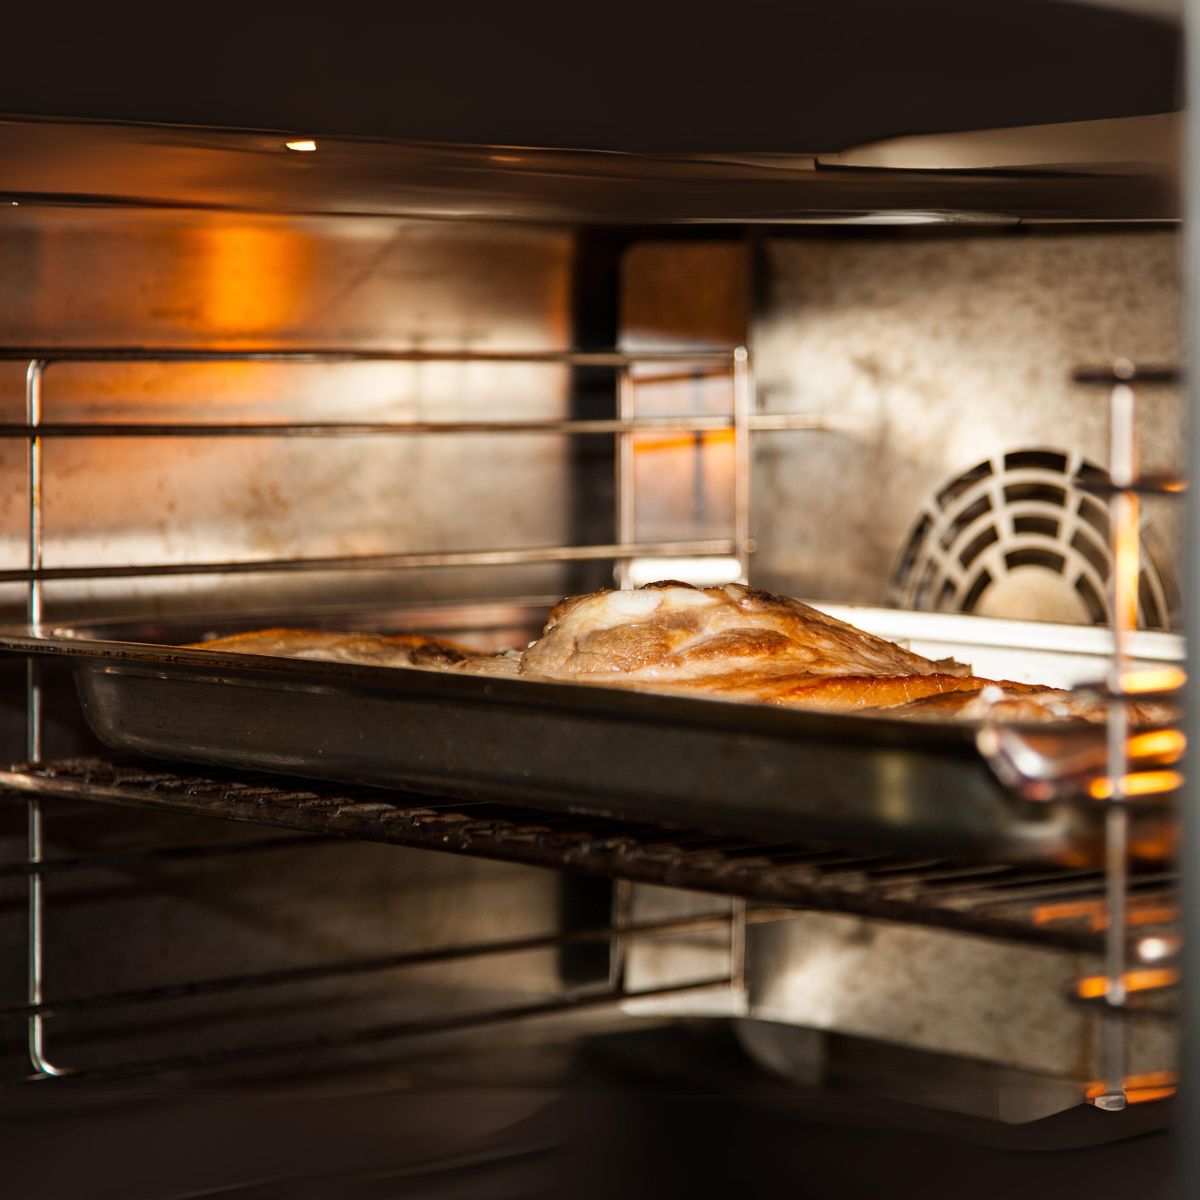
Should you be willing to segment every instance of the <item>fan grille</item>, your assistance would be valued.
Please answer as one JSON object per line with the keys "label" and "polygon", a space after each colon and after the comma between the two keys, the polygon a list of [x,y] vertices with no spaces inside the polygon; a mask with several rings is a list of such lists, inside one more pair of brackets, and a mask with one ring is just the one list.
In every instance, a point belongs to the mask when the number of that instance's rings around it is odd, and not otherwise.
{"label": "fan grille", "polygon": [[[942,487],[914,522],[892,578],[892,601],[906,608],[1039,618],[1088,620],[1099,625],[1109,623],[1109,580],[1112,568],[1107,510],[1102,502],[1076,488],[1078,483],[1107,477],[1102,469],[1077,454],[1053,449],[1020,449],[980,462]],[[1143,540],[1139,584],[1139,624],[1146,628],[1168,628],[1170,608],[1162,578]]]}

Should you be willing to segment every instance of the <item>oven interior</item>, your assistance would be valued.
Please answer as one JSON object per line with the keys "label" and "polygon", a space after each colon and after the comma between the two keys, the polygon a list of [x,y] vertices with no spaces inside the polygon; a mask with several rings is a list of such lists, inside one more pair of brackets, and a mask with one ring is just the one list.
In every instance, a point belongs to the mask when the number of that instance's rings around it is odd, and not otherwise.
{"label": "oven interior", "polygon": [[[1180,356],[1181,249],[1159,163],[1043,179],[959,174],[914,193],[885,176],[869,208],[763,223],[736,213],[679,225],[653,219],[655,200],[685,196],[696,164],[640,162],[643,208],[601,167],[559,162],[566,185],[531,183],[552,164],[507,151],[416,149],[369,211],[348,211],[344,198],[386,158],[380,146],[328,141],[309,154],[267,136],[84,128],[61,123],[7,125],[17,182],[1,228],[0,601],[4,624],[171,645],[222,630],[277,624],[447,633],[486,650],[524,644],[559,596],[661,578],[753,584],[832,606],[882,633],[977,659],[999,675],[1072,686],[1108,670],[1114,558],[1109,496],[1087,484],[1115,480],[1108,394],[1078,372],[1118,362],[1169,368]],[[1175,1086],[1176,878],[1169,858],[1136,855],[1122,894],[1132,970],[1151,982],[1122,1006],[1088,985],[1109,970],[1111,875],[1102,862],[1006,863],[796,837],[770,840],[472,798],[382,789],[116,754],[88,729],[67,664],[5,655],[1,979],[4,1077],[68,1097],[127,1086],[177,1095],[422,1095],[461,1086],[510,1098],[476,1116],[476,1132],[517,1125],[565,1080],[637,1076],[645,1088],[745,1087],[767,1105],[850,1106],[920,1130],[935,1120],[995,1141],[1056,1117],[1072,1146],[1163,1126]],[[1180,661],[1180,507],[1167,486],[1141,496],[1135,590],[1138,665]],[[1179,476],[1184,409],[1176,378],[1167,371],[1136,390],[1139,476]],[[743,163],[725,204],[757,204],[777,183]],[[597,221],[579,179],[631,215]],[[839,175],[812,194],[848,204]],[[105,181],[105,203],[63,202]],[[188,203],[197,186],[223,204]]]}

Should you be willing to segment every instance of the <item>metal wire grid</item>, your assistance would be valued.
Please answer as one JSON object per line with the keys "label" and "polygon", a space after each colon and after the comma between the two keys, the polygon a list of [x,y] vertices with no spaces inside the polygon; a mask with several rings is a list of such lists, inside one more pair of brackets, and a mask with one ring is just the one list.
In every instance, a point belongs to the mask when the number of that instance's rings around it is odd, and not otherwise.
{"label": "metal wire grid", "polygon": [[[142,348],[0,348],[0,361],[25,362],[25,423],[0,425],[0,437],[27,441],[28,556],[26,569],[0,571],[0,581],[26,584],[28,621],[36,630],[43,621],[43,583],[56,580],[137,578],[173,575],[228,575],[253,573],[428,568],[612,560],[619,580],[625,581],[633,558],[731,556],[745,578],[750,554],[750,432],[821,429],[825,422],[803,415],[754,416],[750,359],[744,347],[707,351],[624,353],[620,352],[359,350],[240,351]],[[290,559],[234,560],[196,563],[104,564],[58,568],[43,565],[43,445],[45,438],[433,436],[475,434],[502,435],[531,433],[562,436],[607,435],[617,439],[614,525],[618,534],[615,543]],[[56,364],[154,363],[183,364],[231,362],[284,364],[419,363],[539,364],[610,369],[616,373],[617,419],[572,420],[201,423],[124,422],[110,423],[44,423],[43,392],[48,372]],[[645,543],[634,542],[633,438],[639,433],[665,430],[684,432],[732,431],[734,444],[733,527],[729,538]],[[74,862],[44,860],[42,813],[37,792],[25,789],[27,796],[27,859],[10,872],[28,876],[28,989],[23,1011],[28,1018],[28,1052],[37,1078],[71,1073],[51,1062],[45,1051],[44,940],[44,876],[75,868]],[[732,404],[729,416],[637,417],[636,408],[637,367],[656,366],[653,382],[727,374],[732,380]],[[28,662],[26,755],[33,764],[42,759],[42,696],[38,665]],[[622,980],[616,976],[614,990],[606,996],[572,997],[534,1012],[480,1014],[467,1023],[531,1016],[585,1004],[612,1003],[625,997]],[[731,973],[722,979],[683,984],[683,988],[737,985],[741,926],[731,937]],[[448,949],[451,958],[505,952],[505,946]],[[617,941],[651,932],[622,925]],[[613,928],[588,932],[587,938],[614,939]],[[166,853],[199,856],[197,848],[177,848]],[[729,924],[728,913],[709,920]],[[360,964],[346,964],[347,973],[362,969]],[[339,967],[320,968],[322,974],[337,973]]]}
{"label": "metal wire grid", "polygon": [[[618,908],[613,925],[542,936],[471,944],[183,982],[8,1006],[0,1014],[44,1021],[58,1015],[145,1006],[183,998],[223,995],[339,977],[586,942],[616,942],[623,947],[639,939],[706,930],[729,931],[729,972],[650,990],[628,990],[618,961],[606,986],[514,1008],[348,1029],[312,1041],[271,1043],[147,1063],[116,1064],[76,1073],[87,1078],[113,1079],[254,1061],[583,1010],[637,998],[737,987],[743,982],[745,925],[789,918],[800,908],[850,913],[1098,954],[1104,946],[1105,872],[958,862],[813,843],[772,843],[481,802],[463,802],[326,783],[295,784],[275,778],[211,769],[190,773],[170,765],[83,759],[21,766],[0,773],[0,786],[43,799],[74,798],[251,822],[311,835],[318,844],[340,837],[427,848],[636,882],[690,889],[734,897],[734,908],[671,920],[636,922]],[[1127,919],[1146,936],[1169,926],[1175,917],[1174,875],[1166,870],[1146,870],[1131,877]],[[39,874],[55,874],[143,858],[187,856],[193,847],[165,847],[83,858],[46,860],[35,866]],[[246,850],[274,845],[278,839],[256,839]],[[34,867],[15,865],[2,873],[16,876]],[[242,853],[237,843],[216,852]]]}

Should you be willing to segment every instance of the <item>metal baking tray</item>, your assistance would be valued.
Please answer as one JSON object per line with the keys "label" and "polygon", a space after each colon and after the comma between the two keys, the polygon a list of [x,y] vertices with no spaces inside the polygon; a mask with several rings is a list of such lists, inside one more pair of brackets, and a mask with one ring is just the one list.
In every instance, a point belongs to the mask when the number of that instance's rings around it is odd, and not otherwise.
{"label": "metal baking tray", "polygon": [[[1103,811],[1099,805],[1022,800],[1003,787],[980,758],[970,726],[906,721],[884,717],[800,712],[756,705],[502,678],[180,649],[181,644],[221,632],[280,624],[472,635],[482,648],[518,643],[538,630],[546,605],[531,602],[373,612],[271,615],[129,623],[97,622],[56,629],[0,631],[0,650],[64,659],[73,666],[86,718],[97,736],[114,748],[159,757],[631,819],[783,842],[809,838],[991,860],[1091,865],[1101,861]],[[930,614],[906,614],[914,649],[987,642],[971,622],[985,622],[995,650],[998,629],[1014,623],[959,617],[929,625]],[[1135,812],[1134,842],[1148,858],[1168,855],[1173,842],[1173,822],[1160,811]],[[877,610],[837,608],[870,629],[872,611],[895,626],[898,614]],[[1102,631],[1078,630],[1083,656],[1102,650]],[[1150,641],[1153,657],[1174,658],[1177,645]]]}

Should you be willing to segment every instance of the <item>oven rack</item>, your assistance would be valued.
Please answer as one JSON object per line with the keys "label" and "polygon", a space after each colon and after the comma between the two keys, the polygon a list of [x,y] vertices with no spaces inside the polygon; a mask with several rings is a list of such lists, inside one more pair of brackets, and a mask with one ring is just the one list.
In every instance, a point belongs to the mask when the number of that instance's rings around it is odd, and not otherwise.
{"label": "oven rack", "polygon": [[[0,361],[24,363],[24,422],[0,427],[0,437],[26,442],[27,567],[0,572],[0,582],[25,584],[28,622],[37,629],[44,619],[43,584],[68,579],[137,579],[167,576],[202,576],[516,565],[560,562],[611,561],[618,581],[627,583],[631,563],[637,559],[717,557],[731,559],[737,576],[746,578],[750,557],[751,432],[821,429],[825,424],[802,414],[755,417],[753,375],[746,347],[668,351],[484,350],[364,350],[330,347],[286,349],[211,349],[131,346],[87,347],[0,347]],[[47,438],[231,437],[492,436],[534,433],[556,436],[606,435],[615,438],[613,522],[616,537],[612,543],[246,560],[94,564],[54,567],[45,565],[43,448]],[[239,363],[282,364],[535,364],[613,372],[615,420],[312,422],[179,424],[152,422],[55,424],[43,421],[45,384],[55,366],[121,363],[170,364]],[[728,538],[636,543],[633,444],[637,433],[668,430],[682,432],[730,431],[733,440],[732,529]],[[28,877],[28,941],[27,988],[29,1057],[38,1078],[62,1073],[46,1053],[41,1013],[44,974],[43,837],[38,797],[27,797],[26,859],[22,869]],[[726,375],[732,380],[729,415],[640,419],[636,410],[637,371],[652,368],[654,381]],[[33,762],[42,758],[42,694],[39,665],[28,662],[26,757]]]}
{"label": "oven rack", "polygon": [[[797,910],[816,909],[899,921],[1087,953],[1104,948],[1104,870],[967,862],[812,841],[771,842],[597,816],[556,812],[491,801],[468,801],[384,789],[129,759],[79,758],[15,766],[0,772],[0,788],[28,796],[84,800],[256,823],[324,839],[349,838],[490,858],[602,877],[692,890]],[[1176,917],[1175,874],[1149,865],[1132,873],[1129,924],[1142,937],[1158,938]],[[0,868],[0,876],[37,870],[49,873],[102,864],[97,856]],[[186,848],[145,850],[146,855],[186,853]],[[213,847],[213,853],[238,852],[237,845]]]}
{"label": "oven rack", "polygon": [[[806,908],[880,918],[1095,955],[1104,947],[1105,872],[957,862],[809,842],[767,843],[647,824],[367,788],[143,761],[84,758],[16,766],[0,773],[0,788],[47,803],[78,800],[200,815],[287,830],[289,834],[209,846],[161,846],[17,864],[2,868],[0,876],[53,875],[138,861],[268,852],[281,846],[318,848],[341,839],[367,840],[526,864],[616,880],[618,891],[632,883],[656,884],[714,895],[714,911],[666,920],[634,922],[618,899],[610,926],[149,986],[91,996],[40,999],[0,1009],[0,1015],[45,1023],[57,1016],[105,1010],[138,1011],[161,1002],[274,988],[439,962],[458,961],[580,943],[608,943],[612,965],[608,984],[523,1006],[348,1029],[305,1043],[267,1042],[182,1057],[74,1070],[63,1065],[34,1075],[105,1081],[226,1067],[295,1055],[612,1007],[628,1001],[723,991],[731,1016],[742,1001],[746,925],[785,920]],[[625,949],[639,939],[702,931],[726,931],[729,972],[640,989],[627,989],[621,965]],[[1143,870],[1131,877],[1127,920],[1142,945],[1167,944],[1176,914],[1175,876],[1167,870]]]}

